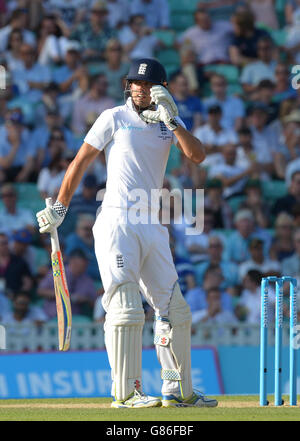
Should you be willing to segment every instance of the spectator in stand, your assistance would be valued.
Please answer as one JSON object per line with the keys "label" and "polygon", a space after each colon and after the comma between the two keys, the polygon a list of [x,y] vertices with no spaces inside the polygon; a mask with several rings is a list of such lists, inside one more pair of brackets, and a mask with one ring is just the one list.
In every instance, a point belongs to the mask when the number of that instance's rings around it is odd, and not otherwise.
{"label": "spectator in stand", "polygon": [[123,27],[119,33],[118,37],[122,46],[126,59],[132,60],[140,58],[154,58],[157,50],[163,47],[163,45],[153,32],[153,29],[146,25],[144,15],[141,14],[131,15],[128,25]]}
{"label": "spectator in stand", "polygon": [[43,89],[51,82],[52,76],[50,69],[46,66],[41,65],[36,61],[37,53],[35,48],[25,43],[23,43],[20,48],[20,52],[22,59],[23,67],[12,71],[12,76],[13,82],[18,89],[18,92],[22,99],[27,101],[32,104],[36,104],[41,100]]}
{"label": "spectator in stand", "polygon": [[207,110],[213,105],[219,105],[222,110],[222,117],[221,124],[223,128],[230,130],[237,130],[241,127],[243,120],[245,116],[245,105],[243,101],[239,97],[232,95],[228,95],[227,90],[227,86],[228,86],[226,78],[222,75],[217,73],[213,73],[210,77],[210,84],[212,92],[212,96],[204,100],[204,105]]}
{"label": "spectator in stand", "polygon": [[253,103],[253,104],[249,111],[249,125],[252,135],[252,141],[255,151],[260,153],[260,160],[258,161],[260,165],[260,171],[265,173],[265,178],[270,177],[275,174],[274,158],[276,154],[280,154],[279,140],[277,139],[276,134],[268,124],[268,109],[263,103]]}
{"label": "spectator in stand", "polygon": [[64,57],[62,66],[56,68],[53,73],[53,81],[59,85],[60,92],[65,95],[66,94],[70,94],[77,90],[79,86],[85,91],[85,83],[82,87],[82,83],[86,78],[88,74],[87,68],[83,66],[81,60],[81,56],[79,46],[73,43],[73,46],[68,49]]}
{"label": "spectator in stand", "polygon": [[64,225],[62,225],[62,233],[65,237],[75,231],[78,218],[80,216],[83,214],[87,214],[92,216],[95,218],[98,210],[101,204],[97,199],[98,186],[96,176],[91,174],[85,176],[83,180],[81,192],[74,195],[71,202],[67,213],[65,218]]}
{"label": "spectator in stand", "polygon": [[33,126],[33,130],[41,125],[45,124],[45,119],[49,111],[54,113],[54,110],[57,114],[62,116],[61,112],[60,103],[60,92],[59,88],[57,84],[52,81],[43,91],[41,102],[39,102],[38,107],[36,114],[36,119],[31,126]]}
{"label": "spectator in stand", "polygon": [[[42,167],[48,166],[50,161],[50,157],[49,152],[47,148],[49,146],[49,142],[52,136],[56,137],[56,141],[61,141],[62,147],[74,152],[76,149],[76,143],[74,139],[74,136],[70,130],[64,125],[63,126],[62,118],[57,108],[55,109],[49,108],[43,125],[39,126],[33,131],[31,141],[31,147],[35,153],[36,159],[36,171],[40,171]],[[60,130],[60,134],[58,133]],[[60,140],[58,139],[60,136]]]}
{"label": "spectator in stand", "polygon": [[294,228],[296,229],[300,228],[300,205],[296,205],[292,211],[292,214],[294,222]]}
{"label": "spectator in stand", "polygon": [[[244,168],[249,168],[253,165],[253,172],[250,178],[257,179],[266,179],[267,175],[264,171],[265,165],[266,163],[267,167],[271,160],[269,152],[264,144],[263,148],[259,148],[262,146],[253,143],[253,137],[252,132],[247,126],[243,126],[238,132],[239,141],[237,151],[237,157],[236,162],[239,167]],[[255,167],[256,171],[254,172]]]}
{"label": "spectator in stand", "polygon": [[194,325],[198,323],[207,324],[233,324],[237,323],[237,319],[232,311],[227,310],[223,310],[221,302],[221,293],[220,288],[216,287],[211,287],[206,293],[206,297],[207,307],[204,309],[198,310],[192,313],[192,324]]}
{"label": "spectator in stand", "polygon": [[88,261],[87,274],[95,280],[99,280],[100,276],[94,249],[94,240],[92,230],[95,221],[95,217],[89,214],[80,214],[78,217],[75,231],[66,237],[65,242],[65,252],[68,257],[75,249],[79,249],[83,251]]}
{"label": "spectator in stand", "polygon": [[128,23],[129,19],[129,15],[130,7],[129,0],[107,0],[108,16],[108,21],[109,25],[111,28],[120,29],[126,24]]}
{"label": "spectator in stand", "polygon": [[72,42],[72,45],[69,45],[64,58],[63,64],[55,68],[53,72],[53,81],[58,86],[60,94],[57,98],[57,107],[59,107],[59,111],[64,121],[69,122],[71,118],[75,104],[76,104],[78,99],[88,90],[89,76],[87,67],[82,64],[80,51],[78,42]]}
{"label": "spectator in stand", "polygon": [[214,212],[214,220],[215,222],[213,228],[216,229],[232,229],[232,221],[233,215],[232,210],[230,206],[227,201],[223,197],[223,185],[221,180],[215,178],[207,180],[205,187],[205,209],[207,208]]}
{"label": "spectator in stand", "polygon": [[259,25],[262,25],[267,28],[274,30],[278,29],[279,26],[278,19],[276,12],[276,0],[246,0],[249,7],[254,15],[255,23]]}
{"label": "spectator in stand", "polygon": [[218,105],[213,105],[208,108],[208,120],[206,124],[200,127],[195,130],[194,135],[196,137],[201,141],[205,148],[206,152],[206,159],[202,164],[207,167],[211,167],[223,162],[222,153],[223,146],[229,143],[237,144],[238,140],[237,134],[232,130],[223,128],[221,124],[222,116],[222,108]]}
{"label": "spectator in stand", "polygon": [[203,277],[203,283],[201,286],[189,291],[186,295],[185,298],[190,307],[192,313],[199,310],[206,309],[207,305],[206,293],[212,288],[216,287],[221,290],[221,303],[223,309],[231,311],[232,309],[232,299],[230,295],[223,289],[223,284],[224,280],[223,278],[221,269],[213,265],[207,266],[207,268]]}
{"label": "spectator in stand", "polygon": [[189,91],[191,95],[200,97],[202,93],[203,86],[206,79],[205,78],[203,70],[201,66],[197,62],[197,56],[194,50],[188,42],[185,44],[181,45],[179,53],[180,57],[180,70],[185,76],[187,78]]}
{"label": "spectator in stand", "polygon": [[13,184],[8,183],[4,183],[1,187],[1,198],[3,202],[3,207],[0,212],[0,231],[5,232],[10,235],[15,231],[25,228],[29,230],[33,235],[36,231],[36,222],[31,211],[28,209],[19,207],[18,200],[17,192]]}
{"label": "spectator in stand", "polygon": [[0,277],[5,292],[8,297],[11,298],[13,293],[20,290],[25,291],[32,294],[32,290],[34,286],[34,281],[30,270],[25,260],[21,257],[15,255],[10,251],[9,246],[9,242],[8,237],[5,233],[0,233]]}
{"label": "spectator in stand", "polygon": [[[251,240],[249,245],[249,249],[251,257],[250,259],[244,262],[239,265],[239,278],[241,283],[244,278],[250,270],[257,270],[262,272],[263,276],[267,276],[274,272],[281,273],[281,267],[279,261],[270,259],[270,258],[264,256],[263,249],[263,240],[255,238]],[[282,274],[287,274],[283,272]]]}
{"label": "spectator in stand", "polygon": [[179,48],[188,44],[191,46],[197,55],[197,62],[202,65],[212,64],[217,62],[228,63],[229,61],[229,57],[228,52],[232,28],[231,24],[226,21],[219,21],[214,22],[212,21],[208,12],[203,8],[201,9],[197,9],[194,14],[195,21],[195,25],[189,28],[182,33],[177,40],[176,43]]}
{"label": "spectator in stand", "polygon": [[5,24],[6,16],[7,12],[6,5],[6,0],[1,0],[0,3],[0,27],[3,27]]}
{"label": "spectator in stand", "polygon": [[178,276],[180,286],[182,294],[185,296],[188,292],[196,287],[195,273],[193,265],[189,258],[180,256],[176,251],[175,243],[174,239],[170,239],[170,247]]}
{"label": "spectator in stand", "polygon": [[270,37],[268,32],[262,29],[255,28],[255,17],[251,11],[239,11],[232,16],[233,32],[232,38],[229,49],[231,63],[239,67],[242,67],[251,62],[255,61],[258,57],[257,45],[259,40],[263,37]]}
{"label": "spectator in stand", "polygon": [[106,185],[107,174],[106,163],[105,154],[102,150],[98,155],[94,162],[89,166],[86,172],[86,175],[91,174],[89,175],[93,175],[96,177],[97,185],[98,189],[105,189]]}
{"label": "spectator in stand", "polygon": [[55,16],[59,20],[59,24],[64,28],[71,30],[77,25],[85,18],[86,14],[86,10],[89,9],[89,5],[90,1],[82,0],[48,0],[46,4],[46,10],[47,14],[51,14]]}
{"label": "spectator in stand", "polygon": [[211,235],[209,239],[208,246],[208,259],[205,261],[196,265],[195,267],[197,284],[201,286],[203,285],[206,273],[209,268],[213,268],[219,271],[222,276],[222,280],[220,286],[221,288],[226,289],[229,287],[234,286],[238,284],[238,268],[236,264],[230,261],[224,259],[224,243],[226,243],[226,238],[222,239],[220,235]]}
{"label": "spectator in stand", "polygon": [[300,228],[298,227],[294,232],[293,236],[294,248],[295,252],[289,257],[282,260],[282,273],[284,274],[288,274],[289,276],[297,278],[299,284],[300,280]]}
{"label": "spectator in stand", "polygon": [[258,102],[266,106],[268,112],[268,116],[267,125],[268,125],[276,121],[279,116],[280,104],[273,101],[273,96],[275,88],[275,84],[271,81],[267,79],[261,81],[257,84],[256,91],[253,95],[254,97],[254,101]]}
{"label": "spectator in stand", "polygon": [[249,179],[246,184],[244,191],[246,197],[244,201],[240,204],[239,208],[243,209],[247,209],[251,210],[255,218],[255,221],[258,226],[262,228],[267,228],[270,226],[271,212],[271,207],[269,201],[264,198],[262,190],[261,181],[258,179]]}
{"label": "spectator in stand", "polygon": [[36,42],[36,38],[34,33],[27,28],[28,24],[28,11],[24,8],[16,9],[13,11],[8,24],[0,29],[0,53],[3,53],[8,47],[9,38],[12,31],[16,29],[22,31],[23,41],[29,45],[34,46]]}
{"label": "spectator in stand", "polygon": [[208,247],[209,239],[211,235],[215,234],[213,229],[214,223],[214,213],[208,209],[205,209],[203,214],[203,208],[202,206],[198,213],[196,214],[197,222],[195,222],[199,224],[199,234],[186,235],[185,240],[185,246],[187,250],[190,257],[192,263],[195,264],[205,260],[208,258]]}
{"label": "spectator in stand", "polygon": [[67,38],[64,34],[65,28],[60,25],[61,21],[54,15],[47,15],[43,17],[38,30],[38,42],[37,46],[38,54],[38,60],[41,65],[47,65],[51,67],[54,66],[59,65],[63,62],[66,52],[68,48],[72,43]]}
{"label": "spectator in stand", "polygon": [[123,57],[123,49],[120,41],[114,38],[108,41],[107,44],[105,54],[105,63],[103,63],[99,69],[99,73],[100,73],[106,76],[108,82],[108,86],[107,93],[109,97],[113,99],[117,103],[124,104],[124,79],[125,79],[129,69],[128,63],[122,61]]}
{"label": "spectator in stand", "polygon": [[285,172],[285,180],[286,186],[288,189],[291,183],[292,177],[296,172],[300,172],[300,157],[298,157],[298,158],[291,161],[287,164]]}
{"label": "spectator in stand", "polygon": [[203,9],[207,10],[210,14],[213,20],[219,20],[220,18],[224,20],[229,21],[233,13],[234,13],[238,10],[249,10],[246,7],[245,1],[241,0],[210,0],[209,2],[205,1],[199,1],[197,4],[197,9]]}
{"label": "spectator in stand", "polygon": [[293,24],[293,15],[299,8],[300,10],[300,0],[287,0],[285,6],[285,21],[287,25],[289,25]]}
{"label": "spectator in stand", "polygon": [[[243,317],[246,312],[246,323],[252,324],[256,324],[260,323],[261,313],[261,294],[260,289],[261,279],[263,275],[260,271],[256,270],[249,270],[245,276],[243,280],[243,288],[238,306],[239,314],[243,309]],[[269,313],[269,317],[275,316],[274,315],[273,311],[275,300],[274,292],[271,289],[269,292],[269,301],[268,305]],[[237,309],[235,310],[236,314],[237,314]]]}
{"label": "spectator in stand", "polygon": [[[299,161],[300,151],[300,109],[295,108],[286,116],[282,120],[282,136],[282,143],[285,149],[285,165],[291,166],[291,162],[287,164],[287,161]],[[289,185],[289,182],[286,183]]]}
{"label": "spectator in stand", "polygon": [[[23,63],[20,51],[21,46],[24,41],[23,39],[23,35],[21,30],[16,28],[12,30],[9,36],[7,48],[3,55],[8,69],[10,71],[23,68]],[[0,32],[1,34],[1,29]]]}
{"label": "spectator in stand", "polygon": [[108,82],[106,76],[102,74],[90,78],[89,88],[87,93],[77,101],[73,111],[72,122],[72,131],[78,136],[83,136],[86,131],[89,119],[95,121],[104,110],[109,109],[115,106],[115,101],[107,95]]}
{"label": "spectator in stand", "polygon": [[141,14],[145,15],[145,20],[147,24],[150,28],[157,29],[168,29],[170,26],[170,17],[169,4],[167,0],[132,0],[130,7],[130,11],[131,15]]}
{"label": "spectator in stand", "polygon": [[201,102],[199,98],[189,94],[188,82],[186,77],[183,73],[179,72],[173,76],[170,80],[170,91],[178,108],[179,116],[183,121],[185,125],[187,130],[193,132],[195,128],[201,125],[202,121],[203,107]]}
{"label": "spectator in stand", "polygon": [[208,178],[217,178],[222,182],[223,186],[223,195],[227,200],[231,197],[237,196],[242,194],[248,179],[254,174],[258,172],[258,164],[254,162],[247,168],[241,167],[237,162],[237,149],[235,145],[231,144],[227,144],[222,147],[222,152],[223,162],[219,163],[209,169],[208,174]]}
{"label": "spectator in stand", "polygon": [[24,259],[28,266],[32,274],[36,279],[46,266],[48,270],[49,257],[46,251],[43,253],[40,249],[37,253],[37,248],[32,245],[33,240],[33,236],[29,230],[25,229],[21,229],[16,231],[13,235],[13,242],[11,248],[12,253],[16,256]]}
{"label": "spectator in stand", "polygon": [[[47,317],[41,307],[31,304],[30,296],[27,291],[19,290],[13,295],[12,304],[12,310],[3,315],[2,322],[7,328],[10,335],[28,336],[30,334],[30,330],[29,326],[26,330],[26,325],[34,325],[39,326],[47,321]],[[25,327],[20,328],[15,325],[25,325]]]}
{"label": "spectator in stand", "polygon": [[77,24],[77,25],[73,31],[69,36],[70,40],[78,40],[82,49],[82,56],[83,60],[91,62],[104,60],[104,56],[105,48],[109,39],[113,38],[116,34],[116,31],[109,27],[107,17],[108,19],[108,12],[107,3],[103,0],[97,0],[92,6],[89,15],[89,19]]}
{"label": "spectator in stand", "polygon": [[253,238],[260,238],[264,243],[264,255],[268,256],[270,247],[271,239],[270,233],[267,230],[257,227],[255,223],[255,219],[253,213],[247,209],[241,209],[235,214],[234,221],[236,230],[227,238],[225,257],[226,259],[237,264],[244,262],[250,258],[249,245]]}
{"label": "spectator in stand", "polygon": [[[92,280],[87,271],[88,260],[84,252],[80,249],[74,249],[72,253],[69,256],[68,262],[65,266],[65,271],[69,290],[72,301],[72,313],[75,315],[86,315],[91,317],[97,295],[93,280]],[[53,277],[52,270],[50,270],[46,276],[40,283],[38,287],[38,295],[44,300],[43,307],[48,319],[54,318],[57,314],[53,282]]]}
{"label": "spectator in stand", "polygon": [[65,171],[64,165],[62,159],[64,154],[67,150],[65,142],[63,132],[58,128],[52,131],[47,148],[47,151],[49,155],[49,163],[47,167],[43,167],[40,172],[38,176],[37,183],[37,187],[39,191],[42,198],[53,197],[55,191],[60,185],[64,177]]}
{"label": "spectator in stand", "polygon": [[[0,321],[1,325],[3,322],[3,318],[7,313],[11,312],[12,306],[11,307],[11,302],[8,298],[2,291],[2,287],[1,286],[0,297]],[[0,279],[1,284],[2,284],[2,280]]]}
{"label": "spectator in stand", "polygon": [[275,88],[273,98],[274,102],[281,102],[288,99],[297,97],[297,91],[293,88],[291,83],[290,76],[289,66],[284,62],[279,62],[276,67],[275,72]]}
{"label": "spectator in stand", "polygon": [[293,14],[293,21],[292,25],[287,28],[287,33],[284,48],[285,46],[290,63],[295,64],[300,64],[300,52],[299,48],[300,40],[300,6]]}
{"label": "spectator in stand", "polygon": [[283,259],[290,257],[294,252],[294,243],[293,238],[294,224],[292,216],[284,212],[282,212],[276,217],[274,226],[275,228],[274,236],[272,240],[270,255],[273,260],[277,260],[281,263]]}
{"label": "spectator in stand", "polygon": [[240,81],[246,94],[251,100],[254,93],[257,91],[257,87],[259,83],[263,80],[269,80],[273,82],[275,81],[275,72],[277,61],[274,57],[274,47],[271,38],[267,37],[263,37],[257,41],[257,60],[251,62],[246,64],[243,68],[240,77]]}
{"label": "spectator in stand", "polygon": [[275,216],[282,212],[285,212],[291,215],[294,207],[300,204],[300,170],[296,170],[292,175],[290,185],[288,188],[288,193],[287,195],[277,199],[272,209],[272,214]]}
{"label": "spectator in stand", "polygon": [[34,166],[34,152],[30,142],[31,133],[24,125],[22,113],[20,109],[13,109],[7,111],[5,115],[5,124],[0,129],[0,180],[3,182],[26,182],[31,179]]}

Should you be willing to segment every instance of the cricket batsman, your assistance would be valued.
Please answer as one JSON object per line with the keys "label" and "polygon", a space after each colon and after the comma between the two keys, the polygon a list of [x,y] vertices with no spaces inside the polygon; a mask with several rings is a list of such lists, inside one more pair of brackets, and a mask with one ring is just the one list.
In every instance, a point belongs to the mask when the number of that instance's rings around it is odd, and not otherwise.
{"label": "cricket batsman", "polygon": [[[167,407],[214,407],[218,402],[194,391],[191,378],[191,312],[181,293],[170,249],[168,230],[160,222],[151,223],[151,214],[159,212],[159,203],[151,202],[151,190],[161,190],[171,145],[176,144],[186,157],[198,165],[204,160],[205,154],[201,142],[186,130],[178,115],[177,107],[167,88],[167,76],[164,68],[157,60],[144,58],[133,61],[129,70],[125,92],[127,96],[125,104],[104,111],[89,130],[79,151],[67,170],[55,204],[37,213],[37,217],[41,233],[48,233],[62,223],[73,195],[87,168],[100,151],[104,150],[107,164],[107,181],[104,199],[93,228],[96,255],[105,292],[102,301],[106,314],[105,329],[105,342],[112,373],[112,407],[118,408]],[[162,398],[146,395],[142,389],[142,331],[145,320],[141,292],[155,312],[154,342],[161,367],[162,389]],[[143,221],[139,223],[130,221],[129,211],[134,209],[135,200],[133,196],[138,188],[147,196],[139,203],[139,211]]]}

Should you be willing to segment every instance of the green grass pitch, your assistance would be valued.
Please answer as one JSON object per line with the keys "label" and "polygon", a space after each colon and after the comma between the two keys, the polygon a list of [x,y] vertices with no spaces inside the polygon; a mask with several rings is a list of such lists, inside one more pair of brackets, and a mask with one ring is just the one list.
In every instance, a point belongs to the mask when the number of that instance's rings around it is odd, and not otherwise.
{"label": "green grass pitch", "polygon": [[259,407],[258,396],[221,396],[217,397],[219,404],[217,408],[176,408],[166,409],[162,408],[144,409],[110,409],[110,398],[74,399],[53,399],[19,400],[0,400],[0,421],[124,421],[219,421],[300,421],[300,405],[291,407],[288,404],[288,396],[284,396],[285,404],[279,407],[273,406],[273,396],[269,397],[270,405],[266,407]]}

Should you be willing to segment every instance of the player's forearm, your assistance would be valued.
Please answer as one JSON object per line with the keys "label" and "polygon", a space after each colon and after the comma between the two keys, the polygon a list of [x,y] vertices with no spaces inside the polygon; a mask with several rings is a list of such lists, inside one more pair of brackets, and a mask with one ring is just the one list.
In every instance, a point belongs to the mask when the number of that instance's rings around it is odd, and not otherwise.
{"label": "player's forearm", "polygon": [[69,166],[64,177],[57,199],[59,201],[66,207],[68,207],[73,195],[77,188],[84,174],[91,162],[95,159],[99,152],[99,151],[88,144],[84,143],[81,147],[76,156]]}
{"label": "player's forearm", "polygon": [[178,140],[181,149],[185,156],[193,162],[199,165],[205,158],[205,152],[202,143],[188,131],[181,126],[179,126],[174,132]]}

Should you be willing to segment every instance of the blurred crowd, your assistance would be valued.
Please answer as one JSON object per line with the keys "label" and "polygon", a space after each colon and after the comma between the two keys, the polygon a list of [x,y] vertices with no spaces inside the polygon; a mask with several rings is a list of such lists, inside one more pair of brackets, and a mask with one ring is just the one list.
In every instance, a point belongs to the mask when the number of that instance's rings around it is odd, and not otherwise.
{"label": "blurred crowd", "polygon": [[[182,30],[175,26],[183,6],[175,0],[0,0],[0,303],[0,321],[5,324],[55,321],[56,314],[50,258],[50,238],[38,233],[34,210],[26,206],[26,199],[56,197],[66,169],[74,157],[91,125],[104,110],[124,103],[124,86],[130,60],[142,57],[158,58],[167,68],[170,89],[186,127],[204,144],[207,157],[200,166],[191,163],[172,145],[164,187],[170,189],[194,189],[192,203],[204,231],[199,235],[186,235],[183,216],[172,216],[168,226],[172,252],[182,291],[192,310],[193,323],[260,323],[260,282],[264,275],[288,275],[300,279],[300,92],[296,76],[300,62],[300,0],[287,0],[280,11],[275,0],[209,0],[196,3],[190,13],[191,24]],[[101,152],[96,161],[90,166],[71,203],[65,220],[59,230],[74,315],[100,322],[104,319],[101,297],[103,290],[94,251],[92,227],[101,202],[98,191],[105,190],[106,173],[105,156]],[[195,190],[205,188],[204,209],[198,208]],[[285,301],[284,318],[288,319],[288,286],[284,286]],[[273,313],[274,292],[270,292],[270,313]],[[153,311],[145,305],[146,316],[151,321]]]}

